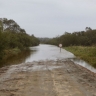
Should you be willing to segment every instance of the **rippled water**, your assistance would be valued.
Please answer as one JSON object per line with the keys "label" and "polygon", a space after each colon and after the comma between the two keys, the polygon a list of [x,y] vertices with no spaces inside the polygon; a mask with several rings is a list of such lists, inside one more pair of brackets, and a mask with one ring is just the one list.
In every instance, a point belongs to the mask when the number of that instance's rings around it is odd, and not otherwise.
{"label": "rippled water", "polygon": [[30,47],[30,51],[28,50],[21,53],[16,56],[10,58],[5,62],[3,64],[4,66],[9,64],[14,65],[12,64],[17,64],[29,62],[43,60],[70,60],[76,63],[77,64],[81,65],[81,66],[85,67],[93,72],[95,72],[96,74],[96,69],[94,68],[84,61],[77,58],[71,53],[65,50],[66,49],[61,49],[61,53],[60,51],[60,48],[56,46],[43,44],[39,44],[41,45],[34,47]]}

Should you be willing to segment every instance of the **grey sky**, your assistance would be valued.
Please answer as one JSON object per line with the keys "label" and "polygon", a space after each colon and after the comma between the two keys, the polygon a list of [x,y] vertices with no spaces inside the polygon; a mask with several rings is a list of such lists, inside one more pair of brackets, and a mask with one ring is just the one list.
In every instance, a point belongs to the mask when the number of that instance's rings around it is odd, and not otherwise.
{"label": "grey sky", "polygon": [[96,27],[96,0],[0,0],[0,18],[6,18],[15,20],[21,27],[21,28],[25,29],[28,34],[33,34],[38,37],[55,37],[55,36],[63,34],[66,30],[68,32],[81,31],[85,29],[85,27],[90,27],[93,29],[95,29]]}

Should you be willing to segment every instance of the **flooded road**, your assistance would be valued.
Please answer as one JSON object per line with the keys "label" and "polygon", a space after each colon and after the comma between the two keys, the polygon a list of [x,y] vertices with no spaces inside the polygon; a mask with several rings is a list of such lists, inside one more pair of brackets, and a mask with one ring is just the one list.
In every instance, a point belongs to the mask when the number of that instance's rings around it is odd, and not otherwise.
{"label": "flooded road", "polygon": [[54,60],[61,59],[74,58],[74,55],[73,54],[69,52],[64,50],[63,48],[60,54],[60,50],[57,46],[42,44],[38,45],[40,46],[30,47],[30,50],[27,50],[22,52],[16,56],[14,56],[10,58],[9,58],[4,62],[3,62],[2,66],[9,65],[14,65],[22,63],[32,62],[32,61],[47,60]]}
{"label": "flooded road", "polygon": [[45,45],[47,44],[43,45],[45,44],[41,44],[38,46],[29,48],[34,51],[36,51],[31,55],[29,55],[31,56],[27,58],[25,62],[29,62],[43,60],[55,60],[60,59],[58,60],[65,59],[74,58],[74,55],[71,53],[63,49],[62,48],[61,53],[59,47],[52,45]]}
{"label": "flooded road", "polygon": [[[22,59],[18,57],[19,60],[21,60],[19,63],[14,65],[2,67],[0,70],[0,96],[96,96],[96,70],[85,62],[84,61],[77,58],[71,53],[63,49],[61,49],[61,53],[59,47],[51,45],[47,45],[41,44],[40,46],[32,47],[30,47],[31,51],[31,55],[29,51],[27,55],[23,58]],[[81,66],[85,66],[87,68],[85,68]],[[24,53],[20,56],[24,55]],[[89,67],[89,71],[88,69]]]}
{"label": "flooded road", "polygon": [[40,44],[41,45],[34,47],[30,47],[30,49],[34,51],[33,52],[28,58],[26,58],[25,62],[29,62],[43,60],[56,60],[54,61],[59,60],[70,60],[77,64],[78,64],[86,68],[95,73],[96,73],[96,69],[94,68],[86,62],[80,59],[75,56],[73,56],[75,55],[69,52],[64,49],[63,50],[62,48],[60,53],[60,48],[56,46],[52,45]]}
{"label": "flooded road", "polygon": [[31,47],[29,48],[33,51],[33,55],[32,53],[28,58],[26,58],[25,62],[29,62],[43,60],[56,60],[54,61],[59,60],[70,60],[77,64],[78,64],[86,68],[95,73],[96,73],[96,69],[86,62],[80,59],[75,56],[73,56],[75,55],[69,52],[64,49],[63,50],[62,48],[60,53],[60,48],[56,46],[52,45],[40,44],[40,45],[35,47]]}
{"label": "flooded road", "polygon": [[1,64],[0,63],[1,68],[3,66],[12,65],[16,65],[18,64],[30,62],[42,60],[44,61],[49,60],[56,60],[54,61],[59,60],[70,60],[77,64],[78,64],[90,70],[95,73],[96,73],[96,69],[91,66],[86,62],[78,58],[71,53],[65,50],[66,49],[61,49],[61,53],[60,50],[60,48],[56,46],[52,45],[40,44],[39,46],[31,47],[30,46],[30,50],[28,50],[24,51],[16,56],[9,58],[4,62]]}

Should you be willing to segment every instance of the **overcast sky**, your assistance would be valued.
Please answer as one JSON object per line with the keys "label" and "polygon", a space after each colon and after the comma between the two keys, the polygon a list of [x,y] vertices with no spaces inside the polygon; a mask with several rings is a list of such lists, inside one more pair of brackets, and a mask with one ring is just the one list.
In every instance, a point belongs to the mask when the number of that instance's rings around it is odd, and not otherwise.
{"label": "overcast sky", "polygon": [[58,35],[64,34],[65,31],[69,32],[80,31],[85,30],[85,27],[91,27],[92,29],[96,29],[96,0],[0,0],[0,18],[5,18],[12,19],[18,23],[21,27],[21,28],[25,29],[28,34],[33,34],[38,37],[54,37]]}

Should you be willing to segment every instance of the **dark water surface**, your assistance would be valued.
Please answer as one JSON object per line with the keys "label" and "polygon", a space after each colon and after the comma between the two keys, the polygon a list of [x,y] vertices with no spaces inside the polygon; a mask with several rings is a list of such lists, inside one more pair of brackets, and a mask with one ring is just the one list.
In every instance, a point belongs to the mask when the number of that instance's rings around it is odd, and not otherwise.
{"label": "dark water surface", "polygon": [[25,63],[26,59],[30,57],[30,55],[32,55],[35,51],[30,50],[27,50],[23,51],[17,55],[9,58],[5,61],[2,61],[0,65],[0,67],[11,65],[17,65],[15,64]]}
{"label": "dark water surface", "polygon": [[70,60],[76,63],[77,64],[81,65],[81,66],[85,67],[93,72],[95,72],[96,74],[96,69],[94,68],[84,61],[77,58],[71,53],[63,49],[61,49],[61,53],[59,47],[51,45],[41,44],[38,46],[34,47],[30,47],[30,50],[27,50],[22,52],[16,56],[14,56],[8,59],[1,64],[0,63],[0,67],[8,65],[12,65],[24,63],[29,62],[43,60]]}

